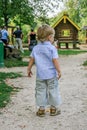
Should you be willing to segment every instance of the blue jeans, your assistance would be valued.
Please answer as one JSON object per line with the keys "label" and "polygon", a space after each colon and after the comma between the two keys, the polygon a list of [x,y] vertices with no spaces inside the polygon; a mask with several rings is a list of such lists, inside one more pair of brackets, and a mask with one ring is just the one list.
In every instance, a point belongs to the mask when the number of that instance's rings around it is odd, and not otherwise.
{"label": "blue jeans", "polygon": [[59,91],[58,84],[58,80],[55,76],[55,78],[44,80],[43,80],[36,78],[36,89],[35,87],[36,92],[35,90],[36,105],[40,107],[41,106],[46,107],[44,106],[49,105],[52,106],[50,105],[57,107],[59,104],[60,106],[61,101],[60,92]]}

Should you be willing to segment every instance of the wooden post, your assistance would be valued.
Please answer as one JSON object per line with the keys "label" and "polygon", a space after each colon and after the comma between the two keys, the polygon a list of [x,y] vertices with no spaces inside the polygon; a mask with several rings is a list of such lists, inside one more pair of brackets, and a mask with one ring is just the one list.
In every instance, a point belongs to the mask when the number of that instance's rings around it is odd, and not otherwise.
{"label": "wooden post", "polygon": [[87,43],[87,28],[86,30],[86,45]]}
{"label": "wooden post", "polygon": [[13,34],[14,28],[12,28],[11,31],[11,40],[13,45],[14,45],[14,41]]}
{"label": "wooden post", "polygon": [[73,43],[73,49],[76,49],[76,43]]}
{"label": "wooden post", "polygon": [[68,49],[69,48],[68,43],[64,43],[66,44],[66,49]]}
{"label": "wooden post", "polygon": [[61,45],[62,44],[58,43],[58,48],[61,48]]}

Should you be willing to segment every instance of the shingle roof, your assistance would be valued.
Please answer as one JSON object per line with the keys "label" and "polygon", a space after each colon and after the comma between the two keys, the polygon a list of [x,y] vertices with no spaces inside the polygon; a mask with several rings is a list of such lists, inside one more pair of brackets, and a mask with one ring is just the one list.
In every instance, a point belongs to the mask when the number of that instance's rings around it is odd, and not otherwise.
{"label": "shingle roof", "polygon": [[80,27],[73,22],[68,16],[67,14],[64,14],[59,20],[52,25],[53,28],[55,28],[63,19],[65,24],[67,19],[77,30],[80,30]]}

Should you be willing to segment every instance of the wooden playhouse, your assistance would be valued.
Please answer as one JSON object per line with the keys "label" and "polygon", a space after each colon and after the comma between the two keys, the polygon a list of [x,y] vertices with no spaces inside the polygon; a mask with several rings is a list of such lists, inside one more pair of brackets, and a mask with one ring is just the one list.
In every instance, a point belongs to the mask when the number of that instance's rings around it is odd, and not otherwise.
{"label": "wooden playhouse", "polygon": [[67,14],[64,14],[52,27],[54,28],[55,32],[55,39],[58,40],[58,47],[61,48],[61,43],[64,43],[67,49],[69,48],[69,43],[72,43],[73,48],[76,48],[76,44],[79,43],[78,36],[78,31],[80,31],[80,30],[79,26],[74,23],[69,17]]}

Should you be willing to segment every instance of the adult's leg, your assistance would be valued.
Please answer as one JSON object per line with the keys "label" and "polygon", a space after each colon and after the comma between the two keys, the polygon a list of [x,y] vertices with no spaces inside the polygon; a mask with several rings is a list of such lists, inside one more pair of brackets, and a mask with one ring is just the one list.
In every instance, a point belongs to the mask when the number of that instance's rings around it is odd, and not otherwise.
{"label": "adult's leg", "polygon": [[17,50],[18,48],[18,38],[16,38],[15,41],[15,45],[14,45]]}
{"label": "adult's leg", "polygon": [[24,52],[22,44],[22,41],[23,40],[19,39],[19,44],[20,50],[23,54]]}

